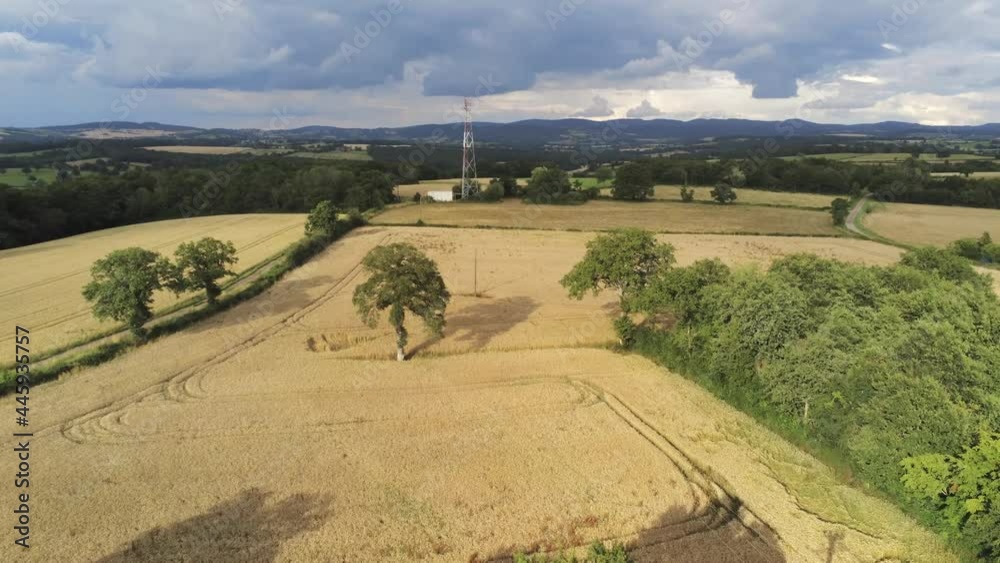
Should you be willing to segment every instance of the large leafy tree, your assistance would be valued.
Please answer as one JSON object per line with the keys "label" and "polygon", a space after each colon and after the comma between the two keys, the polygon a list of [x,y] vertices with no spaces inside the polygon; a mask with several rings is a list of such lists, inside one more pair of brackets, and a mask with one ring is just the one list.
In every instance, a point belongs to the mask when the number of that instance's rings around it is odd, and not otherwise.
{"label": "large leafy tree", "polygon": [[649,167],[642,164],[632,162],[619,167],[616,174],[612,190],[613,199],[635,200],[639,201],[644,200],[652,196],[654,192],[654,179]]}
{"label": "large leafy tree", "polygon": [[223,242],[213,238],[207,237],[195,242],[182,243],[175,252],[175,261],[166,284],[168,288],[177,293],[190,290],[204,290],[209,304],[214,306],[221,291],[217,280],[235,273],[228,268],[237,262],[236,249],[232,242]]}
{"label": "large leafy tree", "polygon": [[397,360],[402,361],[406,359],[405,348],[408,342],[408,333],[404,325],[406,310],[419,317],[434,334],[440,336],[445,326],[445,310],[451,298],[435,262],[408,243],[396,243],[374,248],[362,261],[363,268],[370,274],[369,279],[357,287],[354,293],[353,302],[361,318],[370,326],[375,327],[380,312],[389,309],[389,320],[397,335]]}
{"label": "large leafy tree", "polygon": [[574,192],[568,174],[563,170],[554,166],[548,167],[538,167],[534,169],[527,185],[524,190],[525,200],[531,203],[560,203],[586,199],[582,196]]}
{"label": "large leafy tree", "polygon": [[624,228],[599,236],[588,242],[586,256],[560,281],[572,298],[581,299],[589,291],[595,295],[606,289],[616,291],[623,311],[628,312],[633,298],[645,287],[652,277],[670,267],[675,262],[673,245],[659,243],[651,232],[635,228]]}
{"label": "large leafy tree", "polygon": [[313,236],[322,235],[329,236],[335,233],[337,218],[337,211],[331,201],[326,200],[318,202],[310,213],[306,223],[305,232],[307,236]]}
{"label": "large leafy tree", "polygon": [[711,196],[720,204],[727,204],[737,200],[736,188],[740,188],[746,185],[746,176],[740,168],[734,166],[723,177],[710,192]]}
{"label": "large leafy tree", "polygon": [[843,198],[835,198],[831,205],[831,213],[833,220],[835,226],[845,226],[846,220],[850,213],[850,206],[849,201]]}
{"label": "large leafy tree", "polygon": [[145,337],[143,325],[152,317],[151,306],[154,292],[162,288],[164,275],[170,267],[169,263],[158,253],[140,248],[134,247],[112,252],[104,258],[96,261],[91,269],[92,279],[83,289],[83,297],[92,304],[94,316],[100,319],[109,319],[124,323],[136,336]]}

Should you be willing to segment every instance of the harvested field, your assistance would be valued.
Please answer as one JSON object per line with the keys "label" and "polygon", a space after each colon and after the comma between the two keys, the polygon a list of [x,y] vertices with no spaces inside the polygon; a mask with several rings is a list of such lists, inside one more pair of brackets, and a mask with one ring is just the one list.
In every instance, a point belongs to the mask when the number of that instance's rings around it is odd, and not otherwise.
{"label": "harvested field", "polygon": [[[93,262],[114,250],[134,246],[139,246],[170,256],[180,243],[208,236],[232,241],[237,248],[239,261],[233,270],[239,273],[275,254],[302,236],[306,216],[297,214],[276,214],[272,215],[233,215],[174,220],[120,227],[0,252],[0,306],[4,323],[12,327],[16,322],[32,331],[35,354],[59,347],[89,335],[114,327],[116,323],[101,323],[93,319],[89,306],[81,295],[82,288],[90,279],[90,268]],[[177,302],[173,293],[163,292],[156,298],[156,307],[161,309]]]}
{"label": "harvested field", "polygon": [[[639,357],[620,355],[598,346],[612,339],[610,297],[568,301],[555,283],[582,253],[588,234],[376,227],[357,230],[262,295],[190,329],[151,343],[126,356],[32,391],[33,445],[47,456],[36,477],[47,486],[31,507],[41,515],[32,530],[37,545],[19,558],[29,561],[104,561],[222,560],[497,561],[516,550],[575,548],[599,539],[629,542],[638,561],[751,562],[872,561],[876,560],[953,561],[937,540],[888,504],[840,484],[830,470],[691,383]],[[407,364],[371,359],[387,327],[361,328],[348,302],[360,279],[359,261],[375,244],[412,241],[436,259],[455,297],[444,339],[435,343],[413,330],[418,355]],[[666,236],[678,246],[681,263],[720,252],[730,263],[764,260],[824,241],[833,255],[887,263],[899,250],[859,240]],[[465,295],[477,251],[483,298]],[[0,470],[11,472],[12,456],[5,456]],[[343,344],[323,349],[323,337]]]}
{"label": "harvested field", "polygon": [[909,245],[931,245],[944,246],[960,238],[979,237],[985,232],[990,232],[994,240],[1000,240],[1000,210],[911,204],[892,203],[877,206],[863,218],[864,226],[879,235]]}
{"label": "harvested field", "polygon": [[[790,206],[822,209],[831,207],[831,201],[838,196],[808,193],[776,192],[743,188],[735,190],[738,197],[736,204]],[[659,185],[655,187],[654,199],[674,201],[681,201],[680,191],[683,186],[669,185]],[[711,196],[712,187],[691,187],[695,192],[695,201],[704,202],[714,202]],[[610,197],[612,189],[608,188],[601,192]]]}
{"label": "harvested field", "polygon": [[834,227],[828,213],[816,210],[743,206],[697,205],[668,202],[626,202],[594,201],[574,206],[540,205],[525,204],[517,200],[510,200],[500,203],[490,204],[457,203],[449,204],[426,204],[397,207],[379,215],[373,221],[377,224],[413,224],[421,219],[425,224],[470,227],[537,228],[563,230],[603,230],[625,226],[633,226],[661,232],[696,233],[793,234],[815,236],[836,236],[843,232]]}

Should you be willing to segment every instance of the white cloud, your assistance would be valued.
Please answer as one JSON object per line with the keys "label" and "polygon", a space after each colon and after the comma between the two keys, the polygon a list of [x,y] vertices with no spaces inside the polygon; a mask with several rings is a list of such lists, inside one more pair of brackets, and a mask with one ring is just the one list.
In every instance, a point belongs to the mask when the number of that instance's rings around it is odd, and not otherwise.
{"label": "white cloud", "polygon": [[629,109],[626,115],[630,118],[642,118],[653,117],[663,115],[663,111],[653,106],[647,99],[643,99],[639,106]]}
{"label": "white cloud", "polygon": [[610,107],[609,101],[605,98],[598,95],[593,97],[591,105],[578,112],[574,113],[572,117],[591,118],[609,117],[614,115],[614,109]]}

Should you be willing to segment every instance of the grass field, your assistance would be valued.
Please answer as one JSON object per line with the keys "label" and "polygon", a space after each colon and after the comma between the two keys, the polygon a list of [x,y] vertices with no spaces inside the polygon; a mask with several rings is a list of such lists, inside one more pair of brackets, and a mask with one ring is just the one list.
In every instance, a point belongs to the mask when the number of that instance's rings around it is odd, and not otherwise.
{"label": "grass field", "polygon": [[482,226],[516,228],[537,228],[563,230],[604,230],[624,226],[634,226],[660,232],[701,233],[795,234],[806,235],[837,235],[842,232],[833,227],[829,213],[813,210],[766,207],[708,205],[665,202],[647,202],[643,203],[600,201],[593,201],[577,206],[531,205],[522,203],[518,200],[509,200],[498,204],[481,204],[465,203],[408,205],[388,210],[375,218],[374,223],[391,224],[413,224],[421,219],[425,224],[467,227]]}
{"label": "grass field", "polygon": [[55,181],[57,176],[56,170],[52,168],[33,169],[30,174],[26,174],[18,168],[11,168],[0,174],[0,184],[5,184],[12,187],[25,187],[29,185],[28,177],[33,175],[40,180],[50,183]]}
{"label": "grass field", "polygon": [[[970,174],[969,177],[973,179],[996,179],[1000,178],[1000,171],[978,171]],[[964,174],[953,172],[947,172],[943,173],[933,173],[930,175],[937,177],[960,176],[964,176]]]}
{"label": "grass field", "polygon": [[[829,153],[825,154],[781,157],[786,160],[795,160],[803,158],[822,158],[859,164],[871,164],[901,162],[913,157],[908,153]],[[968,154],[954,154],[948,157],[939,157],[933,153],[921,153],[920,159],[929,163],[958,162],[977,160],[994,160],[991,156]]]}
{"label": "grass field", "polygon": [[[233,241],[237,248],[239,261],[234,270],[238,273],[271,256],[301,237],[305,215],[231,215],[156,222],[105,230],[20,248],[0,251],[0,316],[7,325],[21,324],[37,336],[33,350],[35,354],[56,348],[90,335],[113,327],[115,323],[100,323],[93,319],[88,305],[81,295],[82,288],[90,279],[89,271],[93,262],[115,249],[138,246],[157,251],[170,256],[179,243],[207,236]],[[161,309],[177,302],[177,297],[164,291],[156,298],[156,307]]]}
{"label": "grass field", "polygon": [[[583,254],[588,234],[372,227],[354,232],[264,294],[187,331],[160,339],[123,357],[32,391],[32,446],[47,456],[37,471],[47,490],[33,501],[33,537],[44,538],[24,558],[29,561],[299,561],[343,559],[351,561],[493,561],[518,550],[577,548],[599,538],[629,542],[638,562],[759,563],[886,560],[954,562],[935,539],[891,506],[840,483],[828,468],[686,380],[636,356],[618,354],[603,347],[612,340],[612,296],[570,301],[557,281]],[[363,278],[358,263],[376,245],[404,241],[414,243],[436,261],[454,296],[444,337],[436,341],[413,325],[411,342],[418,355],[408,364],[386,361],[392,351],[390,329],[365,327],[353,312],[350,295]],[[753,262],[819,246],[839,257],[886,264],[898,257],[898,249],[860,240],[778,237],[664,236],[677,245],[680,263],[719,254],[730,263]],[[474,256],[478,256],[480,298],[471,295]],[[15,447],[11,437],[4,437],[0,447]],[[12,396],[0,406],[14,409]]]}
{"label": "grass field", "polygon": [[978,238],[984,232],[989,232],[995,240],[1000,240],[1000,210],[982,209],[959,207],[891,203],[882,205],[876,205],[871,212],[864,217],[864,226],[880,236],[909,245],[931,245],[944,246],[958,239],[972,237]]}
{"label": "grass field", "polygon": [[143,147],[144,149],[153,151],[186,154],[222,155],[243,154],[262,155],[273,154],[283,154],[289,152],[287,149],[273,148],[260,148],[229,146],[188,146],[178,145],[176,146],[159,146]]}
{"label": "grass field", "polygon": [[[776,192],[743,188],[736,190],[738,198],[735,203],[742,204],[788,206],[821,209],[830,207],[832,201],[836,196],[806,193]],[[672,201],[682,201],[680,194],[682,186],[670,185],[659,185],[655,187],[654,199]],[[691,187],[695,192],[695,201],[702,202],[713,202],[711,195],[712,187]],[[601,194],[611,196],[611,188],[603,189]]]}
{"label": "grass field", "polygon": [[318,159],[323,160],[345,160],[368,161],[372,160],[370,155],[366,152],[362,151],[330,151],[326,152],[296,152],[286,155],[292,157]]}

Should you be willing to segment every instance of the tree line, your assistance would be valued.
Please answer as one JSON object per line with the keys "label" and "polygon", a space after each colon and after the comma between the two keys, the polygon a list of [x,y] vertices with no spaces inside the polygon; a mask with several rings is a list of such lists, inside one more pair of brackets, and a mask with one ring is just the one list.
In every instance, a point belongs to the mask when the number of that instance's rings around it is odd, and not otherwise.
{"label": "tree line", "polygon": [[819,158],[790,159],[696,160],[673,158],[652,158],[636,161],[637,165],[645,167],[654,184],[689,185],[716,185],[727,181],[735,167],[743,175],[745,187],[790,192],[801,192],[857,196],[870,192],[883,201],[993,208],[1000,208],[1000,179],[981,179],[965,176],[933,177],[934,165],[919,160],[909,159],[898,164],[861,165]]}
{"label": "tree line", "polygon": [[250,160],[236,160],[210,168],[153,168],[131,169],[118,176],[89,176],[75,177],[49,185],[28,189],[17,189],[0,185],[0,248],[10,248],[107,228],[149,221],[195,216],[237,213],[307,212],[320,201],[329,200],[339,207],[366,210],[383,206],[393,201],[395,178],[372,163],[317,164],[296,159],[263,158]]}
{"label": "tree line", "polygon": [[[860,266],[803,254],[778,259],[768,269],[730,268],[718,260],[702,260],[686,267],[674,267],[674,248],[642,230],[627,229],[600,236],[589,243],[585,257],[562,281],[572,298],[609,289],[618,294],[622,313],[615,324],[621,343],[653,356],[790,435],[837,454],[863,482],[878,489],[969,553],[988,562],[1000,557],[1000,337],[1000,303],[988,276],[975,272],[971,262],[956,252],[991,249],[986,239],[958,244],[951,249],[921,248],[906,253],[898,264],[886,267]],[[631,316],[640,312],[647,320],[638,327]]]}

